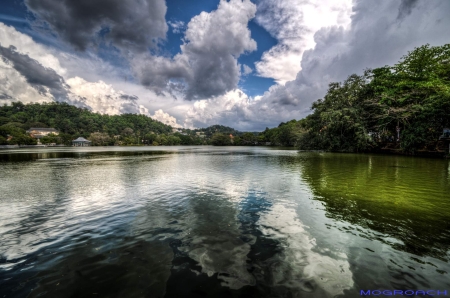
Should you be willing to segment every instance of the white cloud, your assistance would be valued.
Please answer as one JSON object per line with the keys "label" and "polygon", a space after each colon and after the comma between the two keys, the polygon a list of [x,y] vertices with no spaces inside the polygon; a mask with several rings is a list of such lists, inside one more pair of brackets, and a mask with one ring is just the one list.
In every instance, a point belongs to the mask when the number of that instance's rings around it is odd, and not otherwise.
{"label": "white cloud", "polygon": [[27,35],[21,33],[16,30],[12,27],[0,22],[0,45],[6,48],[14,46],[19,53],[26,54],[31,58],[37,61],[42,65],[47,68],[51,68],[59,74],[63,76],[66,72],[66,69],[61,66],[58,58],[56,57],[51,49],[38,43],[34,42],[32,38]]}
{"label": "white cloud", "polygon": [[88,82],[78,76],[67,80],[67,84],[69,85],[73,100],[78,101],[92,109],[92,111],[106,114],[115,115],[125,113],[148,114],[148,110],[144,107],[138,104],[137,101],[138,97],[136,96],[126,94],[122,91],[117,91],[110,85],[102,81],[96,82]]}
{"label": "white cloud", "polygon": [[302,70],[297,73],[295,80],[289,81],[284,85],[274,85],[260,97],[250,98],[241,91],[233,90],[222,96],[206,100],[198,101],[188,110],[186,118],[187,123],[194,126],[205,126],[218,123],[230,126],[243,130],[262,130],[266,126],[275,126],[282,122],[305,117],[309,114],[312,102],[324,96],[330,82],[343,81],[353,73],[362,73],[365,68],[371,68],[394,64],[404,55],[415,47],[428,43],[435,45],[441,45],[448,43],[449,33],[442,34],[450,25],[450,19],[445,13],[450,10],[450,2],[440,1],[432,5],[426,2],[419,2],[406,16],[400,12],[400,2],[382,1],[376,3],[370,2],[357,2],[353,9],[355,13],[352,18],[352,24],[346,28],[342,26],[325,27],[317,31],[314,37],[316,45],[313,49],[305,51],[302,57]]}
{"label": "white cloud", "polygon": [[182,126],[177,123],[177,119],[174,117],[165,112],[162,109],[156,110],[154,114],[149,116],[152,118],[163,123],[171,126],[177,128],[181,127]]}
{"label": "white cloud", "polygon": [[277,83],[282,84],[288,81],[295,79],[296,75],[301,69],[300,64],[304,51],[315,47],[314,35],[320,28],[332,26],[341,26],[346,27],[350,24],[351,8],[351,0],[328,0],[324,1],[298,0],[263,0],[258,5],[256,20],[262,26],[273,36],[278,40],[278,44],[262,55],[261,60],[255,64],[258,75],[269,78],[273,78]]}
{"label": "white cloud", "polygon": [[10,103],[17,100],[21,101],[25,103],[36,102],[42,103],[43,102],[49,102],[54,101],[53,96],[48,92],[43,94],[34,88],[27,82],[25,77],[23,76],[7,61],[0,59],[0,104],[6,103]]}
{"label": "white cloud", "polygon": [[193,105],[187,110],[185,118],[185,127],[203,127],[216,124],[226,125],[244,131],[252,131],[261,130],[268,126],[277,126],[282,121],[294,119],[298,114],[298,110],[288,106],[283,106],[266,100],[261,100],[262,97],[255,98],[251,98],[241,90],[235,89],[221,96],[205,100],[201,100],[195,101]]}
{"label": "white cloud", "polygon": [[242,66],[242,74],[245,76],[251,74],[253,72],[252,67],[251,69],[248,65],[244,64]]}
{"label": "white cloud", "polygon": [[184,38],[185,43],[181,47],[181,52],[172,59],[147,55],[136,56],[132,63],[133,70],[141,83],[159,92],[170,87],[181,91],[185,91],[187,99],[198,99],[218,96],[236,88],[239,81],[240,69],[237,58],[244,53],[256,50],[256,43],[251,37],[251,33],[247,26],[250,19],[255,16],[256,6],[248,0],[221,0],[217,9],[209,13],[203,12],[191,19],[187,26]]}
{"label": "white cloud", "polygon": [[186,26],[184,22],[182,21],[168,21],[169,26],[172,28],[172,32],[176,34],[179,34],[183,32],[186,28]]}

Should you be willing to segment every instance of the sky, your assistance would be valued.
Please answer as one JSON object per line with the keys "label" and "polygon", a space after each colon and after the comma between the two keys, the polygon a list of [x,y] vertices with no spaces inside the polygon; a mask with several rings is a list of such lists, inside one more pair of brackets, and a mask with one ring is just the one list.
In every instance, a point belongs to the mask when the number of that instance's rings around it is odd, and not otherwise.
{"label": "sky", "polygon": [[301,119],[311,113],[311,103],[325,96],[329,83],[342,81],[352,74],[362,74],[365,69],[395,64],[404,55],[416,47],[426,44],[436,46],[450,43],[450,0],[382,0],[374,1],[350,0],[111,0],[0,0],[0,105],[18,101],[27,102],[65,102],[97,112],[110,114],[133,113],[144,114],[175,127],[199,128],[217,124],[229,126],[242,131],[260,131],[293,119]]}

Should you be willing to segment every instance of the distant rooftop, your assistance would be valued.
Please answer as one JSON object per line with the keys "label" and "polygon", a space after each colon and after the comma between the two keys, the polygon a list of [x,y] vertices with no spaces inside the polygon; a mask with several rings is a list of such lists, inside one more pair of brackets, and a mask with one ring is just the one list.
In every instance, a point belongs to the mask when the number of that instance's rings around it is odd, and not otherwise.
{"label": "distant rooftop", "polygon": [[78,139],[71,141],[74,142],[90,142],[90,141],[82,137],[81,137],[77,138]]}

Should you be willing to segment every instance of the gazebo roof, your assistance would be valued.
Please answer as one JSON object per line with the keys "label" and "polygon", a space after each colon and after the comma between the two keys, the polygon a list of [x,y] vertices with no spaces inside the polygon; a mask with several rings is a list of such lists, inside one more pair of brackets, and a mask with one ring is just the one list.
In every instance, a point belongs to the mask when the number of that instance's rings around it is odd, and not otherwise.
{"label": "gazebo roof", "polygon": [[72,141],[73,142],[90,142],[90,141],[82,137],[78,137],[77,139]]}

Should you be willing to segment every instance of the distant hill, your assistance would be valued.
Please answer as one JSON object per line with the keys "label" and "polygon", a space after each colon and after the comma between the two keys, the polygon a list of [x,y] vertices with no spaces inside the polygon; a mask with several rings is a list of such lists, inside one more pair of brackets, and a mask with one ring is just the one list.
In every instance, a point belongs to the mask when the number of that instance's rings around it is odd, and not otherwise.
{"label": "distant hill", "polygon": [[[33,145],[38,141],[25,132],[32,127],[45,128],[55,128],[59,135],[46,137],[41,140],[44,144],[53,143],[71,145],[72,140],[81,137],[88,139],[95,145],[101,146],[114,145],[199,145],[214,144],[213,137],[221,135],[233,145],[248,145],[263,144],[267,143],[293,145],[288,142],[288,136],[278,133],[279,127],[261,133],[249,132],[241,132],[231,127],[220,125],[213,125],[205,128],[191,129],[179,129],[175,132],[172,127],[144,115],[133,114],[111,115],[95,113],[84,108],[80,108],[64,103],[55,102],[42,104],[36,103],[24,104],[20,102],[16,102],[9,105],[0,106],[0,145]],[[230,134],[235,138],[231,143]],[[280,127],[284,126],[283,122]]]}
{"label": "distant hill", "polygon": [[215,133],[220,133],[238,135],[242,133],[238,131],[233,128],[221,125],[213,125],[206,128],[197,129],[194,131],[205,132],[203,133],[207,136],[211,136]]}
{"label": "distant hill", "polygon": [[32,127],[51,127],[56,129],[60,132],[58,141],[65,144],[70,144],[71,140],[77,137],[83,137],[88,138],[94,133],[102,133],[104,138],[110,137],[105,144],[114,144],[114,135],[118,140],[119,136],[129,140],[123,140],[124,144],[133,143],[140,144],[147,135],[156,134],[170,134],[172,131],[172,127],[155,120],[147,116],[134,114],[111,115],[95,113],[84,108],[80,108],[64,103],[55,102],[42,104],[36,103],[24,104],[20,102],[16,102],[11,105],[6,105],[0,106],[0,145],[9,143],[22,144],[32,143],[25,132],[28,129]]}

